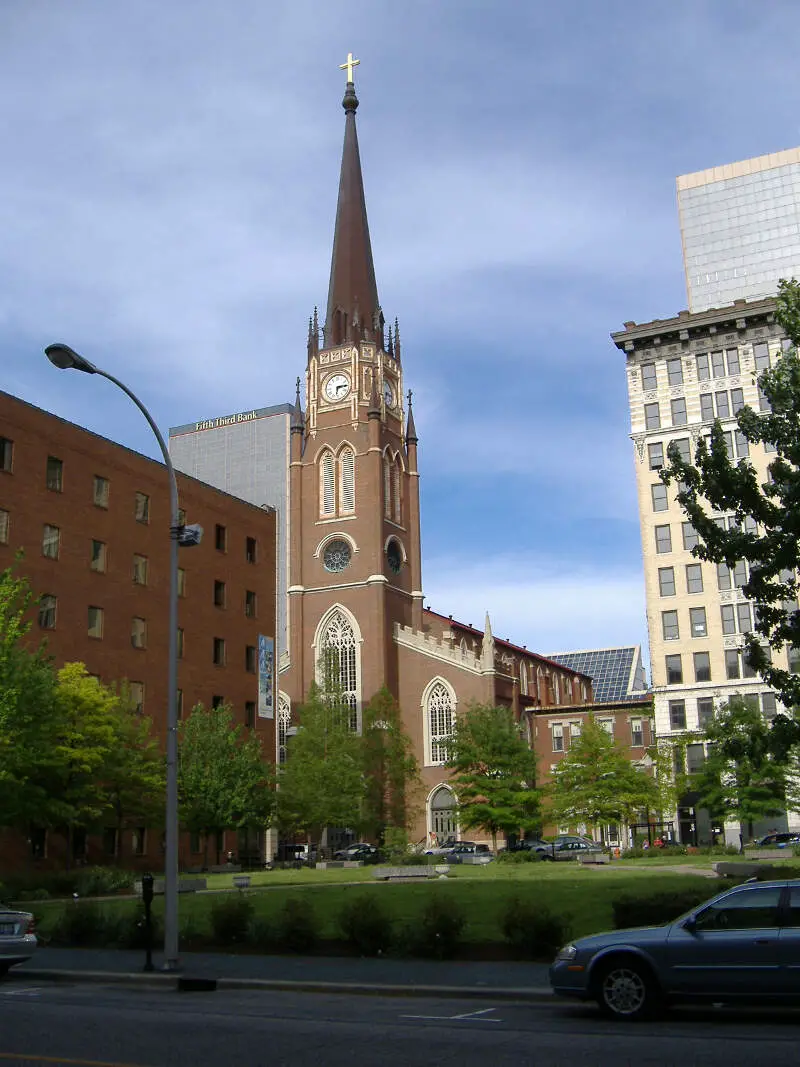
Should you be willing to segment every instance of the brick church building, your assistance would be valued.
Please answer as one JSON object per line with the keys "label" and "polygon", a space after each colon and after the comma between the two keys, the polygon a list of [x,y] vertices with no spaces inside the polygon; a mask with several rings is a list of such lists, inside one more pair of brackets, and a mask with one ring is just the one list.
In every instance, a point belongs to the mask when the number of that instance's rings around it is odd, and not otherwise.
{"label": "brick church building", "polygon": [[286,730],[318,673],[322,649],[331,650],[338,665],[340,684],[351,706],[353,728],[360,727],[361,708],[385,684],[398,701],[422,771],[425,802],[411,831],[413,841],[457,832],[455,802],[444,763],[443,739],[450,734],[454,716],[472,702],[510,706],[533,746],[535,711],[547,707],[585,705],[592,701],[591,678],[493,636],[488,613],[483,632],[424,609],[421,556],[418,438],[404,372],[405,358],[397,325],[387,325],[379,300],[369,234],[356,128],[358,101],[353,83],[348,81],[344,98],[345,129],[328,296],[324,322],[310,321],[303,410],[300,378],[290,426],[288,512],[287,639],[278,683],[278,745],[285,744]]}

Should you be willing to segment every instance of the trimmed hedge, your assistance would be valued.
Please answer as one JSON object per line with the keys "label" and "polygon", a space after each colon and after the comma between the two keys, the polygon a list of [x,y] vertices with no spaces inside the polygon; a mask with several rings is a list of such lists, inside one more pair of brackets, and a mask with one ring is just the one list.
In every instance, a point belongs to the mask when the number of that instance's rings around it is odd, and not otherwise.
{"label": "trimmed hedge", "polygon": [[571,939],[571,916],[564,914],[559,914],[530,900],[523,901],[515,897],[509,901],[502,918],[501,926],[505,940],[520,958],[535,960],[551,960],[559,949]]}
{"label": "trimmed hedge", "polygon": [[676,892],[645,895],[635,894],[625,894],[612,901],[614,929],[623,929],[631,927],[663,925],[673,921],[686,912],[710,899],[717,892],[699,888],[681,890]]}

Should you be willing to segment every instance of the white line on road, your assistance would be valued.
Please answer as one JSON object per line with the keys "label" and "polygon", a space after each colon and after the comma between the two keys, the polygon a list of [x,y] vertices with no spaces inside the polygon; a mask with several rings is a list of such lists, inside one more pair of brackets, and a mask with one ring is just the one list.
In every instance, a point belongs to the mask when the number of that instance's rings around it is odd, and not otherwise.
{"label": "white line on road", "polygon": [[42,987],[34,987],[30,988],[24,988],[4,990],[0,990],[0,993],[5,996],[31,996],[38,997],[42,991]]}
{"label": "white line on road", "polygon": [[444,1016],[417,1014],[401,1014],[400,1018],[424,1020],[453,1021],[470,1021],[490,1023],[498,1023],[503,1021],[498,1018],[486,1018],[487,1013],[497,1010],[493,1008],[487,1008],[468,1013],[464,1013],[448,1016]]}

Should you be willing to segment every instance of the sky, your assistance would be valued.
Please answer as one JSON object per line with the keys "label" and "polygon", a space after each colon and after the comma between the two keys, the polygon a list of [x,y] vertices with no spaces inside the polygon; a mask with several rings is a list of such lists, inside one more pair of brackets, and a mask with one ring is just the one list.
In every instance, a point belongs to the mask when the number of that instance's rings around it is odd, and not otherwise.
{"label": "sky", "polygon": [[626,322],[670,317],[686,306],[675,192],[676,175],[800,145],[796,100],[800,7],[792,0],[557,0],[349,0],[345,5],[312,0],[1,0],[0,16],[0,388],[148,455],[158,454],[153,437],[131,402],[104,380],[54,370],[41,354],[45,344],[61,339],[133,388],[163,428],[293,399],[295,378],[304,372],[307,322],[315,304],[325,307],[343,130],[341,62],[355,54],[359,137],[378,289],[386,318],[400,320],[406,388],[413,389],[422,479],[423,588],[432,609],[480,627],[488,609],[495,635],[544,653],[647,642],[645,606],[624,358],[608,337]]}

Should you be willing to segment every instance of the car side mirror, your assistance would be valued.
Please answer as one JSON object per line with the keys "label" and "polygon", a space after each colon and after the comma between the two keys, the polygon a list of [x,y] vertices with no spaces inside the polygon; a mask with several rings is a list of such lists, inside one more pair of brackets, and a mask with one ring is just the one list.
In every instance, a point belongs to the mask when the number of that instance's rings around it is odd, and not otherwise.
{"label": "car side mirror", "polygon": [[697,921],[696,916],[692,915],[687,918],[682,924],[684,929],[691,934],[695,934],[697,930]]}

